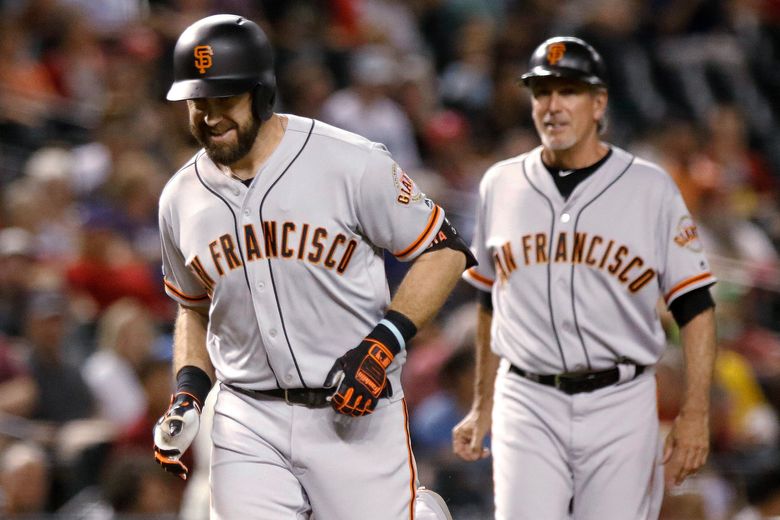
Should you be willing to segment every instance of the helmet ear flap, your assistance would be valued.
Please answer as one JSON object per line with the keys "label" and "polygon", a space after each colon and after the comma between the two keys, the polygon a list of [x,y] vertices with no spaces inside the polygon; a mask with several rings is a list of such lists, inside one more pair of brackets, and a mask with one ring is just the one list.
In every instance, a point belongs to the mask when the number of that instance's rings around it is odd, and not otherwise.
{"label": "helmet ear flap", "polygon": [[267,87],[262,84],[257,84],[252,91],[252,105],[253,115],[262,121],[268,120],[272,116],[275,99],[275,89]]}

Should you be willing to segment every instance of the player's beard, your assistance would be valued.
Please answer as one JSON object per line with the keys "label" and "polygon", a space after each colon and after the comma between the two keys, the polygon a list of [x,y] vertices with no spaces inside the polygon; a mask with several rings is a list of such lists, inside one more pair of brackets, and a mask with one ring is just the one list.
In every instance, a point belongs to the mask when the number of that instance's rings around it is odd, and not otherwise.
{"label": "player's beard", "polygon": [[553,121],[546,119],[536,123],[537,131],[545,148],[555,151],[565,151],[577,144],[579,138],[570,120],[564,128],[564,132],[548,133],[546,123],[552,123]]}
{"label": "player's beard", "polygon": [[571,135],[565,138],[559,137],[551,137],[543,132],[540,137],[543,145],[547,148],[554,151],[564,151],[573,147],[577,142],[577,135]]}
{"label": "player's beard", "polygon": [[205,150],[207,154],[212,161],[218,164],[229,166],[242,159],[247,155],[253,146],[262,123],[259,119],[252,117],[247,124],[239,124],[235,127],[237,138],[235,143],[214,143],[212,137],[209,126],[202,120],[196,123],[191,123],[190,128],[193,135],[199,143]]}

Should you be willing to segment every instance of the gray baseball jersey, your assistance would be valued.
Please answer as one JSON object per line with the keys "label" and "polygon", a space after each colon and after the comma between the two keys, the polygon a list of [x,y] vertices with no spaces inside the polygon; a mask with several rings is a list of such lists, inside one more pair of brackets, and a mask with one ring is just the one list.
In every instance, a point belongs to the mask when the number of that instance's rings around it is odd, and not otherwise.
{"label": "gray baseball jersey", "polygon": [[[424,195],[392,159],[385,147],[356,135],[310,119],[285,114],[289,125],[280,143],[249,186],[225,174],[202,151],[173,176],[161,194],[159,215],[162,240],[164,281],[167,294],[182,305],[209,308],[208,351],[219,381],[253,389],[320,387],[335,359],[357,344],[381,318],[390,299],[384,271],[383,249],[405,262],[414,259],[428,247],[444,219],[444,211]],[[393,400],[402,398],[399,373],[406,354],[400,353],[389,370],[388,377],[396,391]]]}
{"label": "gray baseball jersey", "polygon": [[492,291],[495,306],[492,334],[492,350],[515,365],[530,372],[543,374],[613,367],[623,357],[643,366],[655,364],[665,348],[665,336],[656,312],[656,303],[661,296],[667,305],[686,292],[714,283],[694,224],[673,180],[661,169],[616,147],[606,163],[564,200],[541,161],[541,147],[526,154],[499,163],[488,170],[480,186],[480,199],[473,248],[480,265],[464,273],[465,279],[482,290]]}

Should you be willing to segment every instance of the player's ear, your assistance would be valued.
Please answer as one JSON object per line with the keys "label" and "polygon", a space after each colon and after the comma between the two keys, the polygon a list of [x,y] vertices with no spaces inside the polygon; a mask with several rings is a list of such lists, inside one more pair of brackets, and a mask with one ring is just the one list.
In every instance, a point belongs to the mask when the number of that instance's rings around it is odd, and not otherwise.
{"label": "player's ear", "polygon": [[595,121],[601,120],[604,116],[606,112],[608,99],[608,93],[606,89],[602,88],[595,88],[592,90],[593,108],[593,117]]}

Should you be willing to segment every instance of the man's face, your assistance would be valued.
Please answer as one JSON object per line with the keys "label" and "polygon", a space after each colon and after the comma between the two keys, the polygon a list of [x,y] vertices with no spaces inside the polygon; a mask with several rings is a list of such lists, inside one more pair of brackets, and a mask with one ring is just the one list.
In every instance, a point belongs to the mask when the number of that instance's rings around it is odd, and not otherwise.
{"label": "man's face", "polygon": [[261,122],[252,115],[251,105],[252,99],[249,93],[221,98],[200,98],[187,101],[189,112],[190,128],[193,135],[214,162],[223,165],[230,165],[244,158],[252,148],[259,130]]}
{"label": "man's face", "polygon": [[597,135],[598,122],[603,116],[606,108],[607,94],[604,89],[595,89],[584,82],[562,78],[550,78],[535,78],[530,85],[532,97],[532,116],[537,131],[544,146],[552,151],[563,151],[568,150],[592,135]]}

